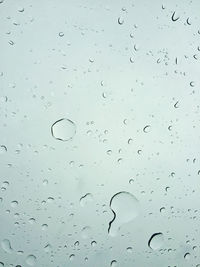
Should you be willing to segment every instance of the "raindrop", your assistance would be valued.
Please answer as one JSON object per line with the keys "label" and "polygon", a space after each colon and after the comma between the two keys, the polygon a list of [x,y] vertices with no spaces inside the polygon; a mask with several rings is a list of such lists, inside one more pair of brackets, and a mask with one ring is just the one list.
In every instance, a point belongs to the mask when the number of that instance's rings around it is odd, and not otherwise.
{"label": "raindrop", "polygon": [[118,24],[121,25],[124,23],[124,18],[123,20],[120,16],[118,19]]}
{"label": "raindrop", "polygon": [[26,259],[26,263],[31,266],[34,266],[36,262],[36,257],[33,255],[28,255]]}
{"label": "raindrop", "polygon": [[12,253],[13,249],[12,248],[9,240],[7,239],[5,239],[1,242],[1,246],[4,251],[8,253]]}
{"label": "raindrop", "polygon": [[3,154],[7,152],[7,147],[4,145],[0,145],[0,154]]}
{"label": "raindrop", "polygon": [[94,247],[98,244],[97,243],[96,241],[92,241],[91,244],[92,247]]}
{"label": "raindrop", "polygon": [[92,194],[91,193],[87,193],[87,194],[80,198],[80,205],[83,207],[89,203],[87,202],[92,202],[93,198]]}
{"label": "raindrop", "polygon": [[48,244],[44,247],[44,250],[47,254],[51,249],[52,248],[50,244]]}
{"label": "raindrop", "polygon": [[84,239],[88,239],[90,236],[91,232],[91,228],[89,226],[85,226],[87,227],[82,228],[81,233],[81,237]]}
{"label": "raindrop", "polygon": [[179,107],[178,103],[179,105],[179,101],[177,101],[174,105],[175,108],[178,108]]}
{"label": "raindrop", "polygon": [[18,206],[18,201],[12,201],[11,203],[11,207],[14,208]]}
{"label": "raindrop", "polygon": [[68,119],[64,118],[55,122],[51,127],[51,132],[53,137],[58,140],[63,141],[67,141],[72,139],[76,133],[76,126],[74,122]]}
{"label": "raindrop", "polygon": [[3,267],[4,265],[4,263],[2,262],[0,262],[0,267]]}
{"label": "raindrop", "polygon": [[30,224],[34,224],[36,220],[34,218],[30,218],[29,221]]}
{"label": "raindrop", "polygon": [[148,242],[148,245],[151,249],[156,250],[160,249],[162,246],[164,241],[164,237],[162,233],[160,232],[158,233],[154,233],[151,237]]}
{"label": "raindrop", "polygon": [[171,18],[173,22],[174,20],[174,22],[178,20],[180,17],[176,15],[176,13],[174,11]]}
{"label": "raindrop", "polygon": [[188,25],[191,25],[190,18],[186,18],[188,19],[186,21]]}
{"label": "raindrop", "polygon": [[143,132],[148,133],[150,131],[151,127],[152,126],[148,125],[143,128]]}
{"label": "raindrop", "polygon": [[110,266],[113,267],[117,266],[117,262],[118,261],[115,260],[111,261],[111,262]]}
{"label": "raindrop", "polygon": [[134,63],[134,58],[133,57],[129,57],[131,58],[129,59],[131,63]]}
{"label": "raindrop", "polygon": [[44,231],[47,230],[48,226],[47,224],[43,224],[42,227],[43,232]]}
{"label": "raindrop", "polygon": [[69,256],[69,260],[72,261],[74,260],[75,256],[76,255],[72,254]]}
{"label": "raindrop", "polygon": [[24,13],[24,8],[22,7],[17,10],[22,13],[23,11]]}
{"label": "raindrop", "polygon": [[190,253],[185,253],[184,255],[184,259],[187,260],[191,259],[190,258]]}
{"label": "raindrop", "polygon": [[62,37],[64,36],[64,33],[63,32],[59,32],[59,36]]}
{"label": "raindrop", "polygon": [[131,221],[138,216],[139,212],[139,202],[136,198],[135,196],[128,192],[119,192],[112,197],[110,201],[110,207],[114,215],[112,221],[110,221],[109,225],[108,232],[111,236],[115,236],[122,225],[127,223]]}
{"label": "raindrop", "polygon": [[133,250],[132,247],[127,247],[126,251],[129,253],[132,253]]}

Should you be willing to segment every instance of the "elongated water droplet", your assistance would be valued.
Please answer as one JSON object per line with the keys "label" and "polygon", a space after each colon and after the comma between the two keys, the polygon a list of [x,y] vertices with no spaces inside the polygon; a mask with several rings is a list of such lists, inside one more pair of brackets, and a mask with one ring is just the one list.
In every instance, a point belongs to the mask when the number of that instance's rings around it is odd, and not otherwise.
{"label": "elongated water droplet", "polygon": [[120,17],[118,19],[118,24],[121,25],[124,23],[124,19]]}
{"label": "elongated water droplet", "polygon": [[112,197],[110,203],[110,207],[114,215],[114,217],[112,221],[110,221],[109,225],[108,232],[111,236],[115,236],[122,225],[131,221],[136,217],[138,216],[139,212],[139,202],[136,198],[135,196],[128,192],[119,192]]}
{"label": "elongated water droplet", "polygon": [[164,237],[162,233],[160,232],[158,233],[154,233],[151,237],[148,242],[148,245],[151,249],[156,250],[160,249],[162,246],[164,241]]}
{"label": "elongated water droplet", "polygon": [[174,11],[171,18],[173,22],[174,21],[175,22],[176,21],[181,17],[177,16],[175,11]]}
{"label": "elongated water droplet", "polygon": [[12,248],[9,240],[7,239],[5,239],[1,242],[1,246],[4,251],[8,253],[12,253],[13,249]]}
{"label": "elongated water droplet", "polygon": [[63,141],[67,141],[73,138],[76,133],[76,126],[74,122],[68,119],[64,118],[55,122],[51,127],[51,132],[53,137],[58,140]]}

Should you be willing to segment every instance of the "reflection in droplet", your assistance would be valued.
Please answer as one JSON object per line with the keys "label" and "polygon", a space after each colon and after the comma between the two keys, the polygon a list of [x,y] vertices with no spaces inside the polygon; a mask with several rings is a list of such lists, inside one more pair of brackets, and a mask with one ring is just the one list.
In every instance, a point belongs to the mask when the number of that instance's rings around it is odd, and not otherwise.
{"label": "reflection in droplet", "polygon": [[8,253],[12,253],[13,249],[12,248],[9,240],[7,239],[5,239],[1,242],[1,246],[4,251]]}
{"label": "reflection in droplet", "polygon": [[162,233],[160,232],[158,233],[154,233],[151,237],[148,242],[148,245],[151,249],[156,250],[160,249],[162,246],[164,242],[164,237]]}
{"label": "reflection in droplet", "polygon": [[36,257],[33,255],[28,255],[26,259],[26,263],[31,266],[34,266],[36,262]]}
{"label": "reflection in droplet", "polygon": [[110,203],[110,207],[114,215],[114,217],[111,222],[110,220],[108,231],[109,235],[114,236],[115,236],[122,225],[131,221],[136,217],[138,216],[139,210],[139,202],[136,198],[135,196],[128,192],[119,192],[112,197]]}
{"label": "reflection in droplet", "polygon": [[68,119],[64,118],[55,122],[51,127],[51,132],[53,137],[58,140],[63,141],[67,141],[73,138],[76,133],[76,126],[74,122]]}

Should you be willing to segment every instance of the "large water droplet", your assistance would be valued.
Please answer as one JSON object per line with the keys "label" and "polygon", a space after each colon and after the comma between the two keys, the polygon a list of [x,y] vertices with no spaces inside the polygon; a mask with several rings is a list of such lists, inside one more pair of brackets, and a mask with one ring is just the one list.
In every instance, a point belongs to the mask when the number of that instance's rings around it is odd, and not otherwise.
{"label": "large water droplet", "polygon": [[28,255],[26,259],[26,263],[31,266],[34,266],[36,262],[36,257],[33,255]]}
{"label": "large water droplet", "polygon": [[175,13],[174,11],[171,18],[173,22],[174,20],[174,22],[177,21],[180,17],[176,15],[176,11]]}
{"label": "large water droplet", "polygon": [[73,138],[76,133],[76,126],[74,122],[68,119],[64,118],[55,122],[51,127],[51,132],[53,137],[58,140],[63,141],[67,141]]}
{"label": "large water droplet", "polygon": [[112,197],[110,203],[110,207],[114,215],[114,217],[112,221],[110,221],[109,225],[108,232],[111,236],[115,236],[122,225],[131,221],[136,217],[138,216],[139,210],[139,202],[136,198],[135,196],[128,192],[119,192]]}
{"label": "large water droplet", "polygon": [[148,242],[148,245],[151,249],[156,250],[160,249],[162,246],[164,241],[164,237],[162,233],[160,232],[158,233],[154,233],[151,237]]}
{"label": "large water droplet", "polygon": [[12,248],[9,240],[7,239],[5,239],[1,242],[1,246],[4,251],[8,253],[12,253],[13,249]]}

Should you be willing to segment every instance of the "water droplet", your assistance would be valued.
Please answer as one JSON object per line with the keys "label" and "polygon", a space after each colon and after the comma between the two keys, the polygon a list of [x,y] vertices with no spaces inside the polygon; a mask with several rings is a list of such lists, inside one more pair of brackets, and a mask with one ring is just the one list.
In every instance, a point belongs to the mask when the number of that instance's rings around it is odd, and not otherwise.
{"label": "water droplet", "polygon": [[124,23],[124,19],[120,17],[118,19],[118,24],[121,25]]}
{"label": "water droplet", "polygon": [[191,25],[190,18],[186,18],[188,19],[186,21],[188,25]]}
{"label": "water droplet", "polygon": [[51,127],[51,132],[53,137],[58,140],[63,141],[68,141],[72,139],[76,133],[76,126],[74,122],[68,119],[64,118],[55,122]]}
{"label": "water droplet", "polygon": [[83,207],[89,203],[87,202],[92,202],[93,198],[92,194],[91,193],[87,193],[87,194],[80,198],[80,205]]}
{"label": "water droplet", "polygon": [[18,206],[18,201],[12,201],[11,203],[11,207],[14,208]]}
{"label": "water droplet", "polygon": [[74,260],[75,256],[76,255],[72,254],[69,256],[69,260],[72,261]]}
{"label": "water droplet", "polygon": [[114,215],[114,218],[110,221],[109,225],[108,232],[111,236],[115,236],[122,225],[131,221],[138,216],[139,212],[139,202],[136,198],[135,196],[128,192],[119,192],[112,197],[110,203],[110,207]]}
{"label": "water droplet", "polygon": [[187,260],[191,259],[190,258],[190,253],[185,253],[184,255],[184,259]]}
{"label": "water droplet", "polygon": [[175,108],[178,108],[179,107],[178,103],[179,105],[179,101],[177,101],[174,105]]}
{"label": "water droplet", "polygon": [[134,179],[130,179],[129,182],[129,184],[133,184],[134,183]]}
{"label": "water droplet", "polygon": [[28,255],[26,259],[26,263],[31,266],[34,266],[36,262],[36,257],[33,255]]}
{"label": "water droplet", "polygon": [[151,127],[150,125],[146,125],[143,129],[143,132],[148,133],[150,131]]}
{"label": "water droplet", "polygon": [[63,32],[59,32],[59,36],[62,37],[64,36],[64,33]]}
{"label": "water droplet", "polygon": [[52,248],[50,244],[48,244],[44,247],[44,250],[47,254],[51,249]]}
{"label": "water droplet", "polygon": [[42,227],[43,232],[44,231],[47,230],[48,226],[47,224],[43,224]]}
{"label": "water droplet", "polygon": [[29,221],[30,224],[34,224],[36,220],[34,218],[30,218]]}
{"label": "water droplet", "polygon": [[131,58],[129,59],[131,63],[134,63],[134,58],[133,57],[129,57]]}
{"label": "water droplet", "polygon": [[1,242],[1,246],[4,251],[8,253],[12,253],[13,249],[12,248],[9,240],[7,239],[5,239]]}
{"label": "water droplet", "polygon": [[48,180],[46,179],[43,180],[43,184],[45,187],[48,183]]}
{"label": "water droplet", "polygon": [[7,152],[7,147],[4,145],[0,145],[0,154],[3,154]]}
{"label": "water droplet", "polygon": [[174,11],[171,18],[173,22],[174,21],[175,22],[176,21],[181,17],[177,16],[175,11]]}
{"label": "water droplet", "polygon": [[117,266],[117,262],[118,261],[115,260],[111,261],[110,267],[111,266],[112,267],[116,267]]}
{"label": "water droplet", "polygon": [[158,233],[154,233],[151,237],[148,242],[148,245],[151,249],[156,250],[160,249],[162,246],[164,241],[164,237],[162,233],[160,232]]}
{"label": "water droplet", "polygon": [[81,237],[84,239],[88,239],[90,236],[91,232],[91,228],[88,226],[84,227],[81,231]]}
{"label": "water droplet", "polygon": [[24,13],[24,9],[25,8],[22,7],[18,8],[18,11],[22,13],[23,11]]}
{"label": "water droplet", "polygon": [[2,262],[0,262],[0,267],[3,267],[4,265],[4,263]]}
{"label": "water droplet", "polygon": [[92,247],[94,247],[98,244],[97,243],[96,241],[92,241],[91,244]]}
{"label": "water droplet", "polygon": [[128,253],[132,253],[133,251],[132,247],[129,247],[126,249]]}

